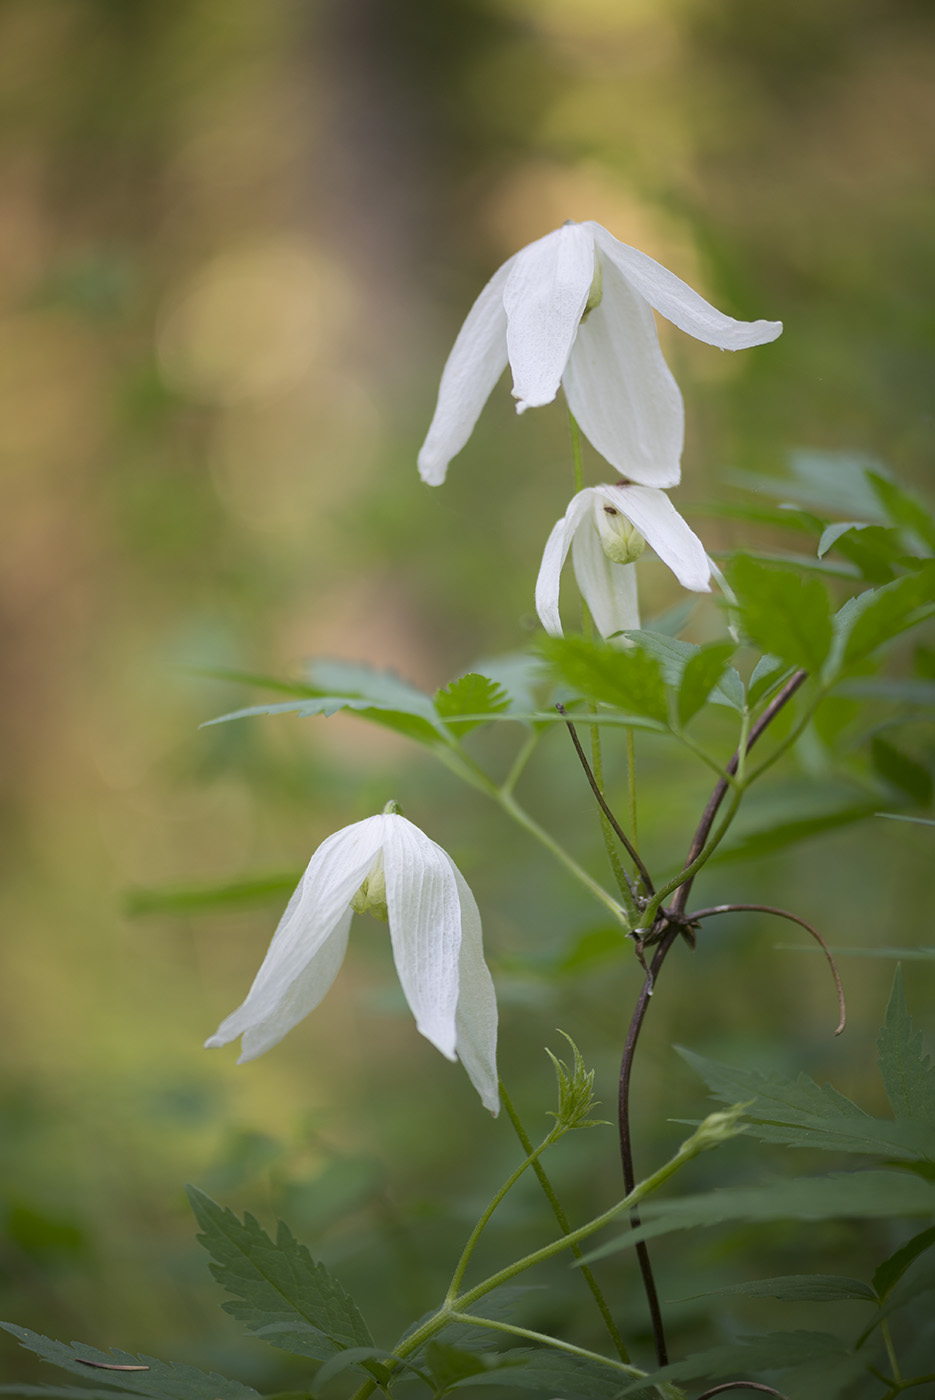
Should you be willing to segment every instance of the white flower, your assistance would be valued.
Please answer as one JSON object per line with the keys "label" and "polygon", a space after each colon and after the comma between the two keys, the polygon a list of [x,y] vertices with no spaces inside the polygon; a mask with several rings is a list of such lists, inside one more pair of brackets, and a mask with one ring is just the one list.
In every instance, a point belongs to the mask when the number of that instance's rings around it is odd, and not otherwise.
{"label": "white flower", "polygon": [[495,1115],[499,1108],[496,1060],[497,1008],[493,984],[483,958],[481,922],[474,896],[450,856],[389,804],[384,813],[346,827],[325,840],[316,850],[280,922],[263,963],[243,1004],[224,1020],[205,1046],[216,1048],[242,1035],[240,1063],[262,1055],[321,1002],[335,979],[344,958],[353,912],[367,909],[388,920],[395,966],[419,1031],[451,1061],[459,1057],[486,1107]]}
{"label": "white flower", "polygon": [[526,247],[500,267],[478,297],[460,331],[443,372],[435,414],[418,459],[421,478],[433,486],[444,481],[449,462],[466,444],[483,406],[509,361],[518,412],[553,401],[562,383],[570,409],[586,437],[622,476],[648,486],[667,487],[679,483],[684,424],[682,396],[661,354],[652,309],[694,337],[725,349],[740,349],[774,340],[783,330],[780,321],[741,322],[719,312],[680,279],[642,252],[622,243],[595,222],[567,224]]}
{"label": "white flower", "polygon": [[563,518],[554,526],[546,545],[536,585],[536,610],[545,629],[552,636],[562,636],[559,608],[560,574],[570,547],[577,583],[600,634],[606,638],[640,625],[637,599],[635,561],[646,541],[690,591],[710,591],[711,566],[701,542],[678,513],[662,490],[641,485],[621,484],[586,488],[574,496]]}

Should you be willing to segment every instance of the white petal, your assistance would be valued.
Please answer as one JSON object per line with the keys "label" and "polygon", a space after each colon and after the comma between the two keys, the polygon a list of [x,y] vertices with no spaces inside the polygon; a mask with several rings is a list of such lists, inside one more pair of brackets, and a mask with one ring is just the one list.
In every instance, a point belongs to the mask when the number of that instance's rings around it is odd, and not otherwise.
{"label": "white petal", "polygon": [[782,323],[764,320],[752,322],[740,321],[721,313],[678,277],[646,254],[615,239],[607,230],[593,222],[588,225],[601,253],[619,269],[635,289],[664,317],[695,338],[724,349],[737,350],[773,341],[782,333]]}
{"label": "white petal", "polygon": [[318,1006],[332,986],[343,962],[354,911],[349,906],[329,936],[310,960],[305,968],[289,986],[272,1011],[263,1019],[249,1026],[243,1033],[238,1064],[253,1060],[277,1043],[296,1025]]}
{"label": "white petal", "polygon": [[591,488],[586,488],[573,498],[564,517],[553,527],[545,548],[537,580],[535,593],[536,611],[548,636],[559,636],[563,635],[559,609],[560,575],[575,532],[591,507]]}
{"label": "white petal", "polygon": [[650,486],[670,486],[678,483],[684,431],[684,411],[680,391],[663,358],[650,306],[630,285],[614,264],[602,259],[602,300],[580,327],[563,379],[568,405],[588,440],[622,476]]}
{"label": "white petal", "polygon": [[596,526],[590,515],[575,533],[572,550],[573,564],[578,585],[598,630],[605,639],[616,638],[618,645],[626,645],[626,640],[615,635],[640,626],[635,564],[621,564],[611,561],[604,552]]}
{"label": "white petal", "polygon": [[514,382],[513,395],[518,400],[517,411],[551,402],[555,397],[587,303],[594,276],[594,241],[589,231],[579,224],[567,224],[517,253],[503,296],[508,321],[507,349]]}
{"label": "white petal", "polygon": [[460,899],[449,856],[414,825],[399,814],[385,816],[383,849],[389,929],[397,973],[419,1031],[449,1059],[456,1059],[456,1018],[461,930]]}
{"label": "white petal", "polygon": [[695,591],[710,591],[710,563],[701,542],[677,511],[665,493],[652,487],[634,486],[606,486],[597,489],[633,523],[662,561],[667,564],[685,588]]}
{"label": "white petal", "polygon": [[448,857],[455,880],[460,900],[462,933],[459,961],[459,993],[456,1018],[457,1040],[457,1054],[486,1108],[496,1117],[499,1110],[498,1078],[496,1060],[498,1014],[494,986],[483,956],[481,920],[472,892],[454,862]]}
{"label": "white petal", "polygon": [[444,481],[449,462],[465,445],[488,397],[507,364],[506,328],[507,318],[503,303],[503,291],[515,260],[515,256],[501,266],[480,293],[463,324],[443,370],[435,412],[426,438],[418,457],[419,472],[426,484],[437,485]]}
{"label": "white petal", "polygon": [[[350,900],[367,874],[382,843],[384,818],[380,815],[345,828],[325,840],[315,852],[281,920],[263,962],[243,1004],[226,1019],[205,1045],[214,1048],[252,1031],[254,1044],[265,1040],[264,1049],[280,1038],[328,991],[342,958],[331,952],[315,964],[327,981],[316,1001],[312,1001],[314,975],[304,978],[307,970],[330,939],[346,944]],[[292,1014],[301,1003],[306,1009]],[[263,1051],[255,1049],[249,1057]]]}

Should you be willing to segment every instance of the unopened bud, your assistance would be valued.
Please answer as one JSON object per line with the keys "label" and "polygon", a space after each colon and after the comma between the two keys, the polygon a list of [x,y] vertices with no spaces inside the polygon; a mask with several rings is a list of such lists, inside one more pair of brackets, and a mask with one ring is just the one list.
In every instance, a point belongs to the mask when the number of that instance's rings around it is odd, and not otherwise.
{"label": "unopened bud", "polygon": [[604,553],[613,562],[624,564],[632,563],[639,558],[645,547],[645,540],[630,520],[613,505],[598,500],[595,506],[595,520]]}
{"label": "unopened bud", "polygon": [[587,302],[581,317],[581,324],[585,322],[590,313],[600,305],[603,294],[601,265],[599,259],[595,256],[594,269],[594,274]]}
{"label": "unopened bud", "polygon": [[386,901],[386,891],[383,853],[381,849],[376,857],[370,871],[357,892],[351,900],[351,907],[355,913],[363,914],[368,913],[383,921],[388,923],[388,913]]}

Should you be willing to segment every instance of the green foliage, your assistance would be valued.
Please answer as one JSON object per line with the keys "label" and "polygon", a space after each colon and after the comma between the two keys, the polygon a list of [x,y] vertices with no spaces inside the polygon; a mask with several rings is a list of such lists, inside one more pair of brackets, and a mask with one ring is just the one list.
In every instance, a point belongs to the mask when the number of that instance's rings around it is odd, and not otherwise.
{"label": "green foliage", "polygon": [[195,1188],[188,1187],[189,1197],[202,1232],[198,1239],[213,1257],[212,1272],[220,1284],[240,1301],[224,1303],[225,1310],[276,1347],[325,1362],[347,1348],[373,1348],[373,1340],[354,1302],[322,1264],[314,1262],[306,1247],[297,1242],[284,1222],[280,1222],[275,1243],[249,1213],[241,1223],[230,1210],[223,1208]]}
{"label": "green foliage", "polygon": [[[444,720],[453,734],[460,736],[483,723],[483,716],[501,713],[510,707],[510,697],[502,686],[485,676],[475,673],[468,673],[453,681],[446,687],[438,691],[434,698],[435,709],[440,718]],[[470,716],[470,719],[459,720],[458,716]]]}
{"label": "green foliage", "polygon": [[880,735],[874,735],[871,740],[871,757],[875,769],[889,785],[905,795],[910,801],[924,806],[931,802],[933,791],[932,775],[924,765]]}
{"label": "green foliage", "polygon": [[[168,1363],[146,1356],[138,1356],[116,1350],[107,1353],[80,1343],[68,1344],[55,1341],[14,1324],[0,1322],[0,1326],[20,1341],[21,1345],[43,1359],[79,1377],[92,1388],[64,1391],[67,1396],[86,1395],[128,1396],[136,1400],[143,1396],[159,1400],[256,1400],[257,1392],[252,1388],[187,1365]],[[0,1394],[62,1395],[62,1388],[0,1386]],[[113,1370],[115,1366],[143,1367],[135,1370]],[[86,1362],[98,1363],[90,1367]]]}
{"label": "green foliage", "polygon": [[619,707],[636,726],[663,727],[668,724],[668,705],[664,681],[658,661],[642,648],[622,651],[578,637],[545,638],[541,644],[544,654],[562,681],[590,700]]}
{"label": "green foliage", "polygon": [[889,1102],[897,1121],[918,1125],[929,1136],[931,1157],[935,1162],[935,1069],[929,1056],[924,1053],[922,1034],[914,1029],[906,1004],[901,967],[897,967],[883,1025],[878,1038],[879,1064]]}
{"label": "green foliage", "polygon": [[876,1290],[857,1278],[813,1274],[773,1277],[725,1286],[697,1296],[736,1296],[767,1297],[790,1302],[833,1302],[855,1300],[877,1302]]}
{"label": "green foliage", "polygon": [[[743,709],[743,688],[738,675],[732,668],[726,672],[727,661],[736,649],[731,642],[711,644],[698,650],[686,663],[678,693],[677,704],[678,723],[682,726],[686,725],[702,708],[714,689],[720,685],[721,694],[729,696],[729,701],[736,709]],[[739,687],[739,704],[735,703],[737,698],[736,692],[726,690],[722,677],[726,674],[736,678],[736,682]]]}
{"label": "green foliage", "polygon": [[897,1250],[875,1270],[872,1280],[873,1289],[881,1300],[885,1300],[915,1261],[935,1245],[935,1226],[926,1229],[914,1236]]}
{"label": "green foliage", "polygon": [[818,579],[803,579],[789,570],[768,567],[747,555],[739,555],[728,571],[728,577],[741,605],[744,628],[750,639],[765,651],[813,674],[820,671],[831,647],[832,629],[830,606],[827,591]]}
{"label": "green foliage", "polygon": [[847,1383],[865,1372],[864,1364],[850,1355],[848,1349],[840,1339],[828,1333],[797,1331],[777,1332],[762,1336],[741,1337],[734,1343],[719,1346],[700,1352],[652,1372],[642,1384],[634,1382],[619,1392],[620,1397],[639,1395],[647,1383],[736,1380],[738,1375],[764,1371],[786,1371],[819,1361],[829,1361],[833,1364],[837,1385],[825,1392],[829,1400]]}
{"label": "green foliage", "polygon": [[559,1059],[546,1047],[546,1052],[555,1070],[558,1094],[558,1111],[550,1114],[561,1129],[568,1130],[603,1125],[604,1120],[593,1119],[589,1116],[598,1103],[593,1093],[594,1070],[588,1071],[577,1047],[569,1036],[562,1032],[574,1055],[571,1068],[563,1061]]}

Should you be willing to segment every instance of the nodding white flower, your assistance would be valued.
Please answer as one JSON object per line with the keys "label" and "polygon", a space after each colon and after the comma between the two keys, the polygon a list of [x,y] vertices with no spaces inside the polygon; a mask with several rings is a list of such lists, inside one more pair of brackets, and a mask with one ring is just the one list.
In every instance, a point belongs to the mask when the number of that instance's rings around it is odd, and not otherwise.
{"label": "nodding white flower", "polygon": [[574,496],[563,518],[554,526],[546,545],[536,585],[536,611],[546,631],[553,636],[563,635],[559,609],[560,574],[570,547],[577,583],[599,632],[606,638],[640,626],[634,563],[647,542],[687,589],[700,592],[710,591],[711,564],[699,539],[680,516],[664,492],[656,488],[622,483],[586,488]]}
{"label": "nodding white flower", "polygon": [[450,460],[463,448],[492,389],[509,362],[518,412],[553,401],[562,383],[570,409],[588,440],[622,476],[646,486],[668,487],[678,484],[684,427],[682,396],[661,354],[652,309],[695,338],[725,349],[741,349],[774,340],[783,330],[780,321],[740,322],[718,311],[680,279],[644,253],[620,242],[596,222],[568,223],[522,249],[499,268],[477,298],[460,331],[443,372],[434,416],[418,459],[421,477],[431,486],[443,483]]}
{"label": "nodding white flower", "polygon": [[344,957],[353,913],[369,911],[387,920],[397,974],[419,1031],[450,1060],[460,1059],[486,1107],[495,1115],[500,1110],[496,1061],[497,1009],[493,984],[483,957],[481,922],[474,896],[450,856],[389,804],[383,813],[347,827],[327,838],[316,850],[278,926],[266,956],[243,1004],[224,1020],[205,1046],[214,1048],[242,1036],[240,1064],[266,1052],[321,1002],[335,980]]}

